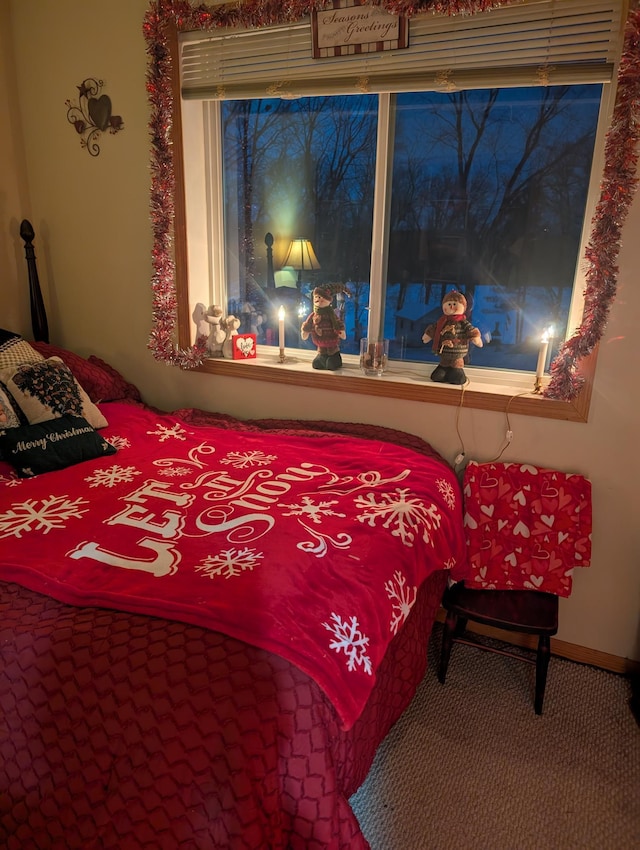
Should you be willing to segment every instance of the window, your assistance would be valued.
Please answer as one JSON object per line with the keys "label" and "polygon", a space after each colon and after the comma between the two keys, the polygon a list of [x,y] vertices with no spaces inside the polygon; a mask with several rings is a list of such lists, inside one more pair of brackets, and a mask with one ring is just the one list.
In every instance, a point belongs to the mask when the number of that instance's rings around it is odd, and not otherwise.
{"label": "window", "polygon": [[[289,298],[287,347],[305,347],[296,334],[297,311],[306,311],[311,286],[329,280],[344,282],[352,295],[343,302],[349,336],[342,350],[355,352],[360,335],[387,335],[391,340],[391,359],[406,364],[434,359],[419,337],[448,287],[463,288],[473,305],[472,318],[488,344],[472,353],[474,369],[529,372],[535,367],[541,330],[553,324],[555,346],[580,323],[582,281],[579,261],[595,202],[604,131],[608,125],[622,8],[599,0],[559,3],[536,0],[465,19],[420,14],[411,20],[411,45],[406,51],[317,63],[310,61],[309,23],[296,26],[181,35],[182,130],[189,286],[188,305],[220,303],[244,316],[244,330],[255,330],[265,345],[274,345],[274,304],[285,293]],[[321,267],[310,270],[286,266],[287,245],[298,235],[312,240]]]}
{"label": "window", "polygon": [[[357,354],[361,336],[389,338],[391,360],[435,363],[438,357],[421,341],[424,328],[440,316],[442,297],[453,288],[463,291],[486,345],[470,350],[470,362],[477,367],[535,372],[541,334],[551,326],[556,344],[566,333],[579,254],[602,88],[601,84],[496,89],[455,92],[411,92],[383,95],[341,95],[285,100],[262,98],[221,102],[223,182],[217,202],[223,206],[226,297],[226,311],[243,317],[243,328],[257,333],[259,343],[277,346],[276,313],[281,302],[288,307],[287,348],[311,347],[300,340],[300,318],[310,313],[312,286],[331,282],[344,284],[350,295],[340,300],[348,334],[341,351]],[[301,233],[310,239],[321,264],[313,270],[288,267],[286,254],[292,239]],[[390,197],[389,209],[379,233],[374,230],[376,202]],[[274,274],[266,261],[265,234],[273,236]],[[373,244],[380,244],[387,263],[371,264]],[[377,152],[391,168],[377,169],[376,138],[388,140]],[[377,172],[384,187],[375,193]]]}

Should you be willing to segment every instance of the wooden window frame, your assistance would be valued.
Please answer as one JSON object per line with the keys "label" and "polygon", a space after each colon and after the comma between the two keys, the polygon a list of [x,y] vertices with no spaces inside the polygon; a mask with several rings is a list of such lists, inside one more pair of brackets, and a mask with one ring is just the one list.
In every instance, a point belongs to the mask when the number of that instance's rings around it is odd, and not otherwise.
{"label": "wooden window frame", "polygon": [[[318,372],[310,368],[303,373],[285,368],[286,364],[270,365],[254,361],[250,363],[219,359],[207,359],[193,370],[202,373],[338,392],[454,406],[463,405],[468,408],[583,423],[588,420],[597,356],[597,345],[590,355],[579,360],[578,373],[583,381],[580,391],[572,401],[552,399],[520,389],[497,391],[482,390],[481,386],[466,385],[463,398],[461,388],[448,385],[398,381],[385,377],[373,379],[355,375]],[[177,27],[172,22],[166,30],[173,72],[171,82],[173,105],[173,118],[171,127],[174,182],[174,251],[178,346],[188,349],[192,344],[192,326],[189,300],[187,228],[181,111],[178,107],[181,101],[179,44]]]}

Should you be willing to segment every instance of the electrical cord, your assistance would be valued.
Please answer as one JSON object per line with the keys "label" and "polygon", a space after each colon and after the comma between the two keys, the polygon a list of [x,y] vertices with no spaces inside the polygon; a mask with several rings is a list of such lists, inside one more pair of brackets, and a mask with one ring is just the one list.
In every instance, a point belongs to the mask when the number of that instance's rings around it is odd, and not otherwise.
{"label": "electrical cord", "polygon": [[495,462],[501,457],[513,440],[513,432],[509,417],[509,410],[512,402],[517,398],[534,394],[532,391],[527,391],[511,396],[508,401],[505,409],[506,427],[505,440],[504,444],[497,455],[493,458],[486,462],[490,463]]}
{"label": "electrical cord", "polygon": [[[521,397],[536,394],[532,391],[527,391],[510,396],[505,409],[506,429],[504,443],[496,456],[485,462],[492,463],[500,459],[513,440],[513,429],[512,429],[509,415],[510,407],[514,400]],[[460,401],[456,409],[455,426],[456,431],[460,444],[460,448],[454,460],[453,465],[457,473],[461,473],[460,465],[464,462],[466,456],[464,442],[460,429],[459,422],[464,399],[464,394],[466,386],[470,383],[468,379],[461,387],[461,392]]]}
{"label": "electrical cord", "polygon": [[464,441],[459,428],[459,421],[464,399],[464,393],[467,386],[470,382],[467,378],[465,383],[461,385],[461,392],[460,401],[456,408],[455,427],[458,438],[460,442],[460,449],[454,460],[453,467],[457,470],[460,465],[464,460],[465,456],[465,452]]}

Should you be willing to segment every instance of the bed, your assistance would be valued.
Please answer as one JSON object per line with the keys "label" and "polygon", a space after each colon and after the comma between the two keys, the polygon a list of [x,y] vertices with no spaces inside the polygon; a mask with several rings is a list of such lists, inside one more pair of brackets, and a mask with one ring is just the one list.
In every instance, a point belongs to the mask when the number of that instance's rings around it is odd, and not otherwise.
{"label": "bed", "polygon": [[143,403],[138,389],[103,359],[80,356],[43,340],[30,342],[6,330],[0,332],[0,677],[0,847],[13,848],[186,848],[362,850],[368,846],[348,802],[366,776],[378,746],[407,706],[426,670],[427,643],[448,576],[466,563],[460,493],[454,472],[429,444],[408,433],[356,423],[260,420],[244,421],[198,409],[162,412]]}

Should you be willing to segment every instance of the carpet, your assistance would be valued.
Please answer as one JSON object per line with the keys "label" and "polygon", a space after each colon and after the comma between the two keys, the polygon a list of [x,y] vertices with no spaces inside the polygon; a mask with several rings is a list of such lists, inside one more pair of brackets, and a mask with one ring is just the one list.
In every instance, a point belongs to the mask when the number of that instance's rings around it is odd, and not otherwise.
{"label": "carpet", "polygon": [[630,709],[631,686],[628,678],[563,659],[551,657],[542,716],[535,715],[533,707],[534,667],[505,657],[454,643],[445,686],[436,679],[442,627],[436,627],[432,636],[427,673],[411,705],[382,744],[365,783],[351,799],[351,805],[373,850],[611,850],[625,850],[640,847],[640,729]]}

